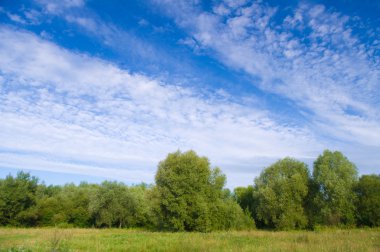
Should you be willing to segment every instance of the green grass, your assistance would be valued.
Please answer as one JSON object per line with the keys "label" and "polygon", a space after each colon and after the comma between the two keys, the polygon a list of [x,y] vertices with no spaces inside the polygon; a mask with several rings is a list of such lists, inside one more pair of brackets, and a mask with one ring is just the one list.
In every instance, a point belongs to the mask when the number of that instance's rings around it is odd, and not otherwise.
{"label": "green grass", "polygon": [[65,229],[43,228],[22,229],[16,228],[0,228],[0,251],[314,251],[380,251],[380,229],[325,230],[316,232],[306,231],[273,232],[267,231],[241,231],[202,233],[180,233],[152,232],[140,230],[114,229]]}

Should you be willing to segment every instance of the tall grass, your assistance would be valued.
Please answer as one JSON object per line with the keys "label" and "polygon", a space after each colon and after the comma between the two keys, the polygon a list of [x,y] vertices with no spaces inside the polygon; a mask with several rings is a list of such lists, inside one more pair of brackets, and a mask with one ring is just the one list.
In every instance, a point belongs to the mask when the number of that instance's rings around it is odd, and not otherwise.
{"label": "tall grass", "polygon": [[25,229],[3,228],[0,231],[0,251],[314,251],[380,251],[380,229],[323,230],[318,232],[304,231],[275,232],[265,231],[239,231],[204,233],[176,233],[152,232],[141,230],[113,229],[64,229],[42,228]]}

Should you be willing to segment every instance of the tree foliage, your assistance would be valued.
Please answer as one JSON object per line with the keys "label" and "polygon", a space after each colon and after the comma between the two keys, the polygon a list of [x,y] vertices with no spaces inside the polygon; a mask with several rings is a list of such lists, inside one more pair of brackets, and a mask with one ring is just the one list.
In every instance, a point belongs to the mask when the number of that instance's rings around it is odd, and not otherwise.
{"label": "tree foliage", "polygon": [[250,185],[246,187],[238,187],[234,189],[234,197],[235,199],[242,209],[250,214],[252,218],[256,218],[255,214],[255,210],[257,205],[257,202],[254,197],[254,190],[255,190],[254,186]]}
{"label": "tree foliage", "polygon": [[373,227],[380,226],[380,175],[363,175],[360,179],[355,189],[358,199],[358,206],[357,210],[358,218],[358,224]]}
{"label": "tree foliage", "polygon": [[354,186],[357,181],[357,167],[345,157],[341,152],[325,150],[322,155],[320,155],[314,163],[313,178],[314,189],[313,192],[313,209],[315,209],[313,221],[314,224],[329,225],[353,225],[355,222],[355,202],[356,198],[353,190]]}
{"label": "tree foliage", "polygon": [[101,184],[97,189],[93,195],[89,206],[90,212],[94,217],[95,219],[96,226],[101,227],[105,226],[108,227],[116,226],[123,227],[130,227],[136,225],[134,215],[135,217],[137,210],[137,203],[135,198],[132,194],[127,187],[120,183],[114,182],[110,182],[106,181]]}
{"label": "tree foliage", "polygon": [[158,193],[159,205],[163,228],[176,231],[198,231],[205,232],[220,229],[228,229],[241,225],[238,219],[241,218],[253,225],[236,203],[230,200],[223,190],[226,179],[225,175],[217,168],[211,169],[207,157],[199,157],[195,152],[191,151],[183,153],[178,151],[168,155],[166,159],[159,164],[156,176],[156,189]]}
{"label": "tree foliage", "polygon": [[306,164],[291,158],[284,158],[264,169],[253,185],[235,188],[233,192],[225,188],[226,177],[219,168],[211,168],[207,158],[198,156],[194,151],[172,153],[159,163],[155,179],[156,185],[139,184],[135,185],[126,185],[122,183],[106,181],[101,184],[90,184],[83,182],[79,185],[69,184],[62,186],[46,186],[28,173],[20,172],[14,177],[10,175],[0,181],[0,226],[20,226],[107,227],[140,227],[157,230],[186,231],[195,231],[206,232],[215,230],[244,229],[254,228],[256,223],[259,228],[282,229],[293,229],[310,228],[320,225],[338,226],[343,225],[352,225],[376,227],[380,225],[380,175],[363,175],[358,182],[356,167],[342,153],[325,150],[315,161],[313,173],[310,178]]}
{"label": "tree foliage", "polygon": [[291,158],[285,158],[275,163],[264,170],[259,177],[254,181],[257,189],[254,193],[254,196],[257,200],[256,216],[258,220],[262,221],[266,226],[278,229],[300,229],[306,227],[307,223],[307,217],[304,209],[304,205],[308,191],[309,173],[306,164]]}
{"label": "tree foliage", "polygon": [[89,209],[94,219],[96,227],[128,227],[143,226],[146,221],[145,215],[147,214],[144,204],[145,203],[143,192],[144,194],[144,187],[139,186],[129,187],[123,184],[124,183],[110,182],[106,181],[101,184],[101,186],[97,187],[90,201]]}
{"label": "tree foliage", "polygon": [[0,180],[0,225],[19,225],[20,221],[22,221],[28,217],[28,209],[32,207],[36,204],[36,195],[38,180],[36,177],[32,177],[29,173],[19,172],[15,178],[9,175],[4,180]]}

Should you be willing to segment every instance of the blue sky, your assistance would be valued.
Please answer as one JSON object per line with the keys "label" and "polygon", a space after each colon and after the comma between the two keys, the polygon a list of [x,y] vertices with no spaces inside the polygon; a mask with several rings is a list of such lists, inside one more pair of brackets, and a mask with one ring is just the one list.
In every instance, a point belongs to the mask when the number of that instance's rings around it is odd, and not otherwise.
{"label": "blue sky", "polygon": [[212,166],[219,166],[226,173],[229,187],[251,184],[262,169],[279,159],[288,156],[302,160],[312,168],[312,162],[325,149],[340,150],[357,165],[360,174],[380,173],[380,16],[380,2],[340,0],[334,1],[198,1],[150,0],[146,1],[44,0],[27,1],[3,0],[0,5],[0,177],[21,169],[29,171],[48,183],[62,184],[67,182],[117,180],[127,183],[153,182],[157,165],[169,152],[192,149],[209,158]]}

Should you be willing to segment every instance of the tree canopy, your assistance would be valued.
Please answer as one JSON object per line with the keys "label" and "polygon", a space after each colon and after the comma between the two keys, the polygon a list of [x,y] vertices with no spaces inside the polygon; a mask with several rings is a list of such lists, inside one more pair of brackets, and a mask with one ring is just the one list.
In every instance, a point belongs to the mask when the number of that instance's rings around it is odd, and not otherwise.
{"label": "tree canopy", "polygon": [[380,175],[362,175],[358,181],[356,166],[341,153],[326,150],[316,159],[311,177],[305,163],[292,158],[284,158],[265,168],[251,186],[235,188],[233,192],[225,188],[226,177],[218,167],[212,168],[207,158],[199,156],[193,151],[169,153],[158,165],[154,184],[150,185],[145,184],[129,185],[114,181],[106,181],[100,184],[91,184],[83,182],[78,185],[68,184],[61,186],[46,185],[28,173],[20,172],[14,177],[10,175],[0,181],[0,226],[32,226],[96,227],[100,228],[113,227],[140,227],[157,230],[209,232],[215,230],[246,229],[259,228],[283,230],[293,229],[316,228],[321,225],[335,226],[352,225],[376,227],[380,226]]}
{"label": "tree canopy", "polygon": [[314,217],[314,224],[331,225],[336,225],[340,224],[347,225],[351,225],[355,223],[355,204],[356,196],[353,190],[358,178],[357,170],[356,166],[345,157],[341,152],[325,150],[322,155],[320,155],[314,163],[313,178],[314,187],[313,194],[313,205],[315,210]]}
{"label": "tree canopy", "polygon": [[256,215],[258,220],[263,222],[267,226],[278,229],[298,229],[306,227],[307,223],[307,217],[303,207],[308,193],[308,189],[309,173],[306,164],[291,158],[285,158],[278,161],[265,169],[255,181],[256,189],[254,196],[257,201]]}
{"label": "tree canopy", "polygon": [[200,157],[193,151],[182,153],[178,151],[168,155],[167,158],[159,163],[156,178],[156,188],[158,192],[160,211],[164,228],[177,231],[209,231],[217,229],[227,229],[236,225],[240,218],[250,221],[237,204],[230,199],[223,191],[226,178],[221,172],[219,168],[211,169],[209,161],[206,157]]}
{"label": "tree canopy", "polygon": [[363,175],[360,179],[355,189],[358,199],[358,206],[357,210],[358,218],[358,225],[372,226],[370,227],[380,226],[380,175],[372,175]]}
{"label": "tree canopy", "polygon": [[21,171],[17,173],[17,175],[15,178],[9,175],[4,180],[0,180],[0,225],[18,225],[28,214],[27,210],[32,207],[36,204],[36,193],[38,184],[38,180],[36,177],[32,177],[29,173],[25,173]]}

